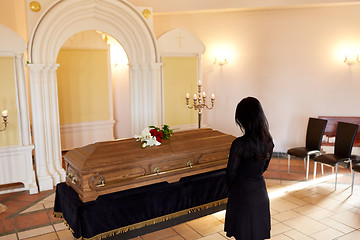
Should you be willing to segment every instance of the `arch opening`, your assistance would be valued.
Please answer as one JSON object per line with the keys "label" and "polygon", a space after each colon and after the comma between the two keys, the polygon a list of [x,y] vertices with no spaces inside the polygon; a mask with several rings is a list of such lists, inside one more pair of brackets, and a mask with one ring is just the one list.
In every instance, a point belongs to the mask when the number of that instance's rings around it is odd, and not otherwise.
{"label": "arch opening", "polygon": [[29,76],[33,132],[32,132],[35,145],[35,161],[40,191],[51,189],[60,181],[65,181],[65,172],[62,165],[60,130],[57,83],[57,73],[58,65],[56,61],[60,49],[67,39],[76,33],[89,30],[97,30],[111,34],[124,48],[129,58],[129,67],[131,114],[131,134],[138,134],[146,125],[158,125],[161,121],[161,92],[160,67],[157,44],[154,34],[144,18],[136,8],[127,2],[115,0],[97,1],[80,0],[75,1],[69,0],[57,2],[44,11],[31,34],[28,48],[29,56]]}

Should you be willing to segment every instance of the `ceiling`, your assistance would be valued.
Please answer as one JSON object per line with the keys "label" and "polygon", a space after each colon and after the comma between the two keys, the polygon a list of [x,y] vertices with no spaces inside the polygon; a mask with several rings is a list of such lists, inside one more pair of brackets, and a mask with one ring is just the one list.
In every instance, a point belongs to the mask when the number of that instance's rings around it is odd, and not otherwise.
{"label": "ceiling", "polygon": [[127,0],[134,5],[140,7],[152,7],[154,14],[163,14],[180,12],[203,11],[227,10],[236,9],[244,9],[242,10],[251,9],[278,8],[296,7],[319,6],[325,5],[348,4],[360,3],[360,0]]}

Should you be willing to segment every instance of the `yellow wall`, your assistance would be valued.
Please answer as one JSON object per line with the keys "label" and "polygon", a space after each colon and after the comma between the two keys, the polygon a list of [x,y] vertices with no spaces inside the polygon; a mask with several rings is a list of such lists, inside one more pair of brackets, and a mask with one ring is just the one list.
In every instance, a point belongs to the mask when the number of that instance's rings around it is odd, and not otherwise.
{"label": "yellow wall", "polygon": [[[8,119],[9,123],[6,131],[0,133],[0,147],[5,146],[12,146],[20,144],[18,118],[16,92],[14,73],[14,63],[12,57],[0,57],[0,80],[1,84],[0,93],[0,110],[3,111],[6,107],[9,115]],[[26,40],[27,38],[25,4],[26,4],[24,0],[0,0],[0,24],[7,26]],[[0,128],[3,128],[3,124],[0,124]]]}
{"label": "yellow wall", "polygon": [[[17,106],[16,91],[14,69],[14,57],[0,57],[0,77],[1,81],[0,96],[0,115],[3,110],[7,109],[9,117],[8,118],[8,126],[6,131],[0,132],[0,146],[11,146],[20,144],[19,135],[18,117]],[[4,125],[0,123],[0,128],[3,129]],[[1,120],[2,123],[2,117]]]}
{"label": "yellow wall", "polygon": [[58,71],[58,93],[59,101],[60,123],[63,124],[94,121],[105,120],[110,120],[109,99],[108,72],[108,56],[107,50],[81,49],[62,49],[59,53],[57,61],[60,65]]}
{"label": "yellow wall", "polygon": [[0,24],[7,26],[18,34],[24,39],[26,40],[28,39],[27,34],[27,24],[26,13],[26,5],[25,0],[0,0]]}
{"label": "yellow wall", "polygon": [[197,89],[196,85],[197,83],[197,57],[165,57],[163,60],[164,88],[164,117],[165,123],[171,126],[192,124],[197,123],[197,112],[193,109],[188,109],[186,106],[185,96],[187,92],[190,94],[190,104],[192,101],[192,96],[196,93]]}

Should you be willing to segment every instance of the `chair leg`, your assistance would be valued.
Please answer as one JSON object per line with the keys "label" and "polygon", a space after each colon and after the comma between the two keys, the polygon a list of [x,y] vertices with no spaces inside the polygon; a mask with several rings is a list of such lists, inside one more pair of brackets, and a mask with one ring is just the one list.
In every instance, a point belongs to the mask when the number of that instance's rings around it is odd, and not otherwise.
{"label": "chair leg", "polygon": [[334,175],[334,167],[332,167],[332,175]]}
{"label": "chair leg", "polygon": [[324,165],[322,163],[321,166],[322,175],[324,175]]}
{"label": "chair leg", "polygon": [[290,155],[288,153],[288,174],[290,171]]}
{"label": "chair leg", "polygon": [[309,168],[309,161],[310,157],[311,156],[307,155],[306,160],[306,182],[308,180]]}
{"label": "chair leg", "polygon": [[355,175],[355,171],[352,171],[352,179],[351,192],[351,196],[353,194],[354,180]]}
{"label": "chair leg", "polygon": [[335,166],[336,170],[335,181],[335,189],[336,191],[337,184],[337,180],[338,168],[338,164],[337,162]]}
{"label": "chair leg", "polygon": [[316,178],[316,174],[317,162],[314,161],[314,181]]}

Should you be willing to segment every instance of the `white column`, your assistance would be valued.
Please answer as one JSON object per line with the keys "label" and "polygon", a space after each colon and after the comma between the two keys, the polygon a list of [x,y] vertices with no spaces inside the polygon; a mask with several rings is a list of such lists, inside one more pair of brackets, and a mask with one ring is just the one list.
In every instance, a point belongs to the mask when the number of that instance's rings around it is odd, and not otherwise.
{"label": "white column", "polygon": [[24,64],[24,54],[22,53],[20,54],[15,54],[15,69],[16,81],[18,96],[19,113],[20,123],[19,122],[20,128],[20,133],[21,145],[27,146],[28,145],[32,145],[31,142],[30,126],[28,104],[28,99],[27,95],[25,75]]}
{"label": "white column", "polygon": [[15,77],[17,89],[18,104],[19,120],[19,130],[21,145],[25,148],[21,148],[24,150],[25,161],[28,179],[27,181],[28,187],[30,194],[38,193],[38,187],[36,181],[34,167],[33,169],[32,152],[34,146],[31,141],[31,136],[30,127],[28,98],[27,93],[25,76],[24,61],[24,53],[19,53],[15,55]]}
{"label": "white column", "polygon": [[53,129],[57,127],[53,125],[52,116],[52,111],[55,106],[52,100],[52,94],[53,92],[51,88],[51,69],[54,67],[51,65],[47,65],[43,68],[42,75],[42,79],[41,83],[42,87],[42,96],[43,110],[45,133],[46,160],[47,167],[52,177],[54,185],[60,182],[60,176],[55,167],[55,163],[56,159],[54,157],[54,137],[55,139],[57,134],[54,133],[60,128]]}
{"label": "white column", "polygon": [[159,126],[161,123],[161,102],[159,98],[161,95],[160,70],[160,64],[134,64],[130,65],[130,83],[131,99],[132,135],[140,134],[142,130],[150,125],[155,125]]}
{"label": "white column", "polygon": [[46,143],[45,130],[45,117],[43,101],[43,97],[42,84],[41,84],[44,66],[43,64],[29,64],[29,72],[30,92],[31,100],[32,122],[33,137],[35,146],[35,157],[36,169],[39,187],[40,191],[48,190],[53,189],[53,180],[48,170],[47,165]]}
{"label": "white column", "polygon": [[155,122],[159,128],[162,123],[163,116],[162,115],[162,102],[163,97],[162,92],[161,71],[161,63],[154,63],[152,64],[151,65],[152,87],[152,91],[155,95],[153,97],[154,105],[155,109],[154,109],[152,118],[153,118]]}
{"label": "white column", "polygon": [[56,72],[59,65],[55,64],[49,67],[50,72],[49,87],[49,91],[50,99],[48,99],[50,102],[50,113],[51,123],[52,129],[51,138],[53,146],[53,153],[52,158],[54,162],[55,169],[60,176],[60,181],[63,182],[66,180],[66,173],[62,166],[61,140],[60,131],[59,108],[58,99],[57,76]]}
{"label": "white column", "polygon": [[140,78],[140,71],[138,67],[133,64],[129,65],[130,85],[131,111],[132,135],[140,134],[142,130],[146,125],[143,124],[142,115],[143,110],[142,109],[143,105],[142,107],[141,101],[143,97],[143,88],[141,87]]}

